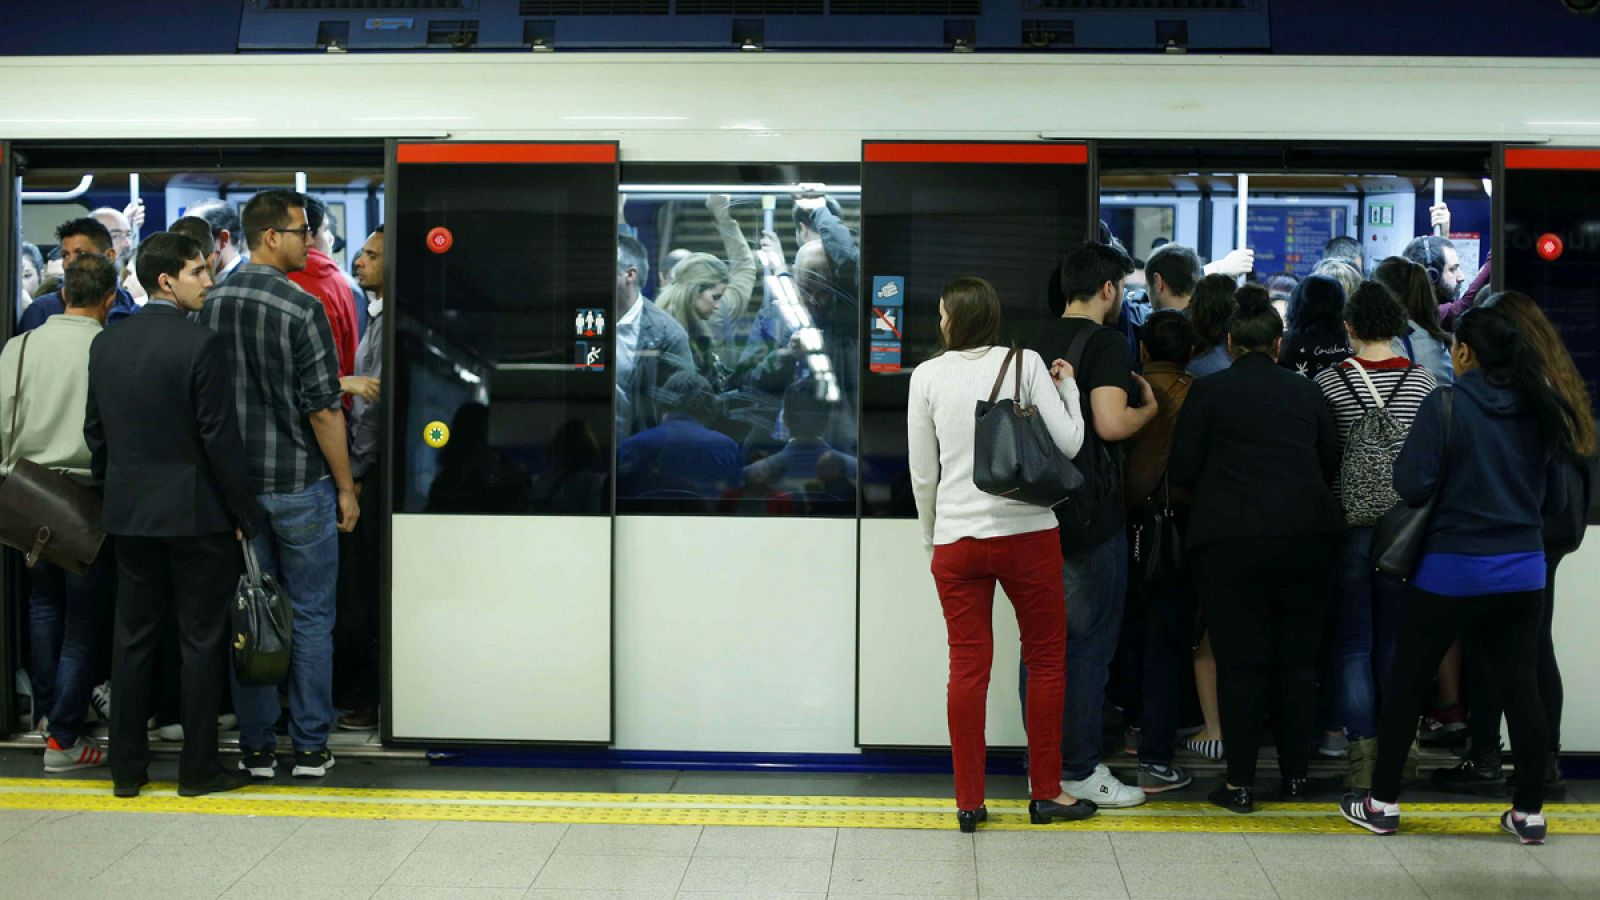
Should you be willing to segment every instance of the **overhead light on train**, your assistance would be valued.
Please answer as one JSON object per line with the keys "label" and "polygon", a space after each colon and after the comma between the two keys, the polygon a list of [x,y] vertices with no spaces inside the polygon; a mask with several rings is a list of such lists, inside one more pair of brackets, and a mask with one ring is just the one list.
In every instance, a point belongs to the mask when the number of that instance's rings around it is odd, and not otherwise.
{"label": "overhead light on train", "polygon": [[1548,121],[1528,121],[1524,124],[1530,126],[1573,127],[1600,127],[1600,121],[1566,120],[1552,120]]}
{"label": "overhead light on train", "polygon": [[637,122],[660,121],[688,121],[690,117],[684,116],[662,115],[584,115],[580,116],[563,116],[562,121],[624,121]]}

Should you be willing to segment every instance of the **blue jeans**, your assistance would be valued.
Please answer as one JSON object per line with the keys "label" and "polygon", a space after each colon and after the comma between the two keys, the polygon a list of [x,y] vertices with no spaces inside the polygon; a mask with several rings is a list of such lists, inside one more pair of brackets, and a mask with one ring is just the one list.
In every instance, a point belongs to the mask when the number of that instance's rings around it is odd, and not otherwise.
{"label": "blue jeans", "polygon": [[[333,720],[332,685],[333,628],[335,620],[338,559],[336,493],[331,480],[324,479],[300,491],[257,495],[267,514],[267,525],[251,540],[263,573],[271,575],[290,598],[293,610],[291,656],[288,690],[290,705],[290,736],[295,750],[312,751],[325,748]],[[232,677],[232,693],[239,722],[241,746],[253,750],[274,748],[276,740],[274,727],[280,711],[277,686],[245,687]]]}
{"label": "blue jeans", "polygon": [[[1081,552],[1069,554],[1064,557],[1063,576],[1067,618],[1067,679],[1062,742],[1064,780],[1078,781],[1089,777],[1099,763],[1103,733],[1102,717],[1110,668],[1120,635],[1128,582],[1128,548],[1126,531],[1119,530],[1114,536]],[[1021,693],[1025,708],[1027,672],[1025,665],[1021,667]]]}
{"label": "blue jeans", "polygon": [[65,746],[72,745],[85,730],[84,721],[93,687],[100,633],[109,594],[112,554],[108,543],[85,576],[78,576],[41,560],[31,572],[31,591],[29,603],[30,650],[35,715],[49,718],[49,735]]}
{"label": "blue jeans", "polygon": [[1335,658],[1338,669],[1339,716],[1350,740],[1376,737],[1378,732],[1378,700],[1381,688],[1387,685],[1397,656],[1399,630],[1406,601],[1406,585],[1374,571],[1370,558],[1373,528],[1352,528],[1347,532],[1340,567],[1340,593],[1334,616]]}

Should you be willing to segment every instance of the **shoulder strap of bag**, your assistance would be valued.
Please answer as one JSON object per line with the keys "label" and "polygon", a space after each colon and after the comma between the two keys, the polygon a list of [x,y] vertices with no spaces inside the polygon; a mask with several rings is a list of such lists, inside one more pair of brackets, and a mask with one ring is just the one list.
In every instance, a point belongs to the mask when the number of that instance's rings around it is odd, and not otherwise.
{"label": "shoulder strap of bag", "polygon": [[1416,366],[1408,365],[1402,372],[1401,376],[1389,392],[1385,402],[1391,405],[1411,373]]}
{"label": "shoulder strap of bag", "polygon": [[1079,368],[1088,343],[1095,331],[1093,324],[1080,330],[1079,334],[1070,342],[1066,356],[1066,361],[1073,366],[1075,376]]}
{"label": "shoulder strap of bag", "polygon": [[1361,393],[1350,379],[1346,371],[1347,367],[1342,364],[1336,364],[1332,367],[1346,388],[1354,398],[1360,408],[1363,412],[1367,409],[1368,405]]}
{"label": "shoulder strap of bag", "polygon": [[23,335],[20,347],[14,392],[13,411],[10,434],[13,442],[17,440],[17,418],[20,407],[22,378],[27,342],[32,333],[31,330]]}
{"label": "shoulder strap of bag", "polygon": [[[998,372],[988,400],[991,405],[996,402],[1007,371],[1014,356],[1018,356],[1019,350],[1013,346],[1008,352]],[[1020,360],[1018,370],[1018,381],[1020,385]]]}
{"label": "shoulder strap of bag", "polygon": [[1376,407],[1380,410],[1385,409],[1385,401],[1378,390],[1374,381],[1358,361],[1350,365],[1360,378],[1370,394]]}
{"label": "shoulder strap of bag", "polygon": [[260,587],[263,583],[262,576],[257,556],[249,539],[244,539],[241,544],[247,575],[251,586]]}
{"label": "shoulder strap of bag", "polygon": [[1415,352],[1411,336],[1409,332],[1401,337],[1402,342],[1406,349],[1408,359],[1415,362]]}

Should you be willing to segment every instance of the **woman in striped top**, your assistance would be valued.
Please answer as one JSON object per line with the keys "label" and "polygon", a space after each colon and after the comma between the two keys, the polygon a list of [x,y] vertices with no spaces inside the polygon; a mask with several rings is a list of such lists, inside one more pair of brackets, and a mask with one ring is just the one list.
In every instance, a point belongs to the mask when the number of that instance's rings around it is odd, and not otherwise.
{"label": "woman in striped top", "polygon": [[[1372,512],[1358,508],[1366,492],[1342,493],[1338,482],[1333,486],[1346,511],[1347,532],[1340,572],[1340,595],[1334,607],[1333,642],[1339,716],[1349,743],[1348,787],[1369,789],[1377,757],[1377,686],[1387,681],[1396,653],[1401,612],[1405,599],[1404,584],[1376,573],[1371,563]],[[1422,402],[1437,386],[1432,374],[1392,351],[1392,340],[1408,330],[1408,318],[1398,299],[1380,283],[1366,281],[1351,295],[1344,308],[1345,327],[1356,355],[1317,374],[1315,380],[1327,401],[1335,421],[1341,458],[1345,458],[1352,429],[1364,414],[1378,406],[1374,392],[1395,423],[1408,432]],[[1388,473],[1372,473],[1392,495],[1392,455]]]}

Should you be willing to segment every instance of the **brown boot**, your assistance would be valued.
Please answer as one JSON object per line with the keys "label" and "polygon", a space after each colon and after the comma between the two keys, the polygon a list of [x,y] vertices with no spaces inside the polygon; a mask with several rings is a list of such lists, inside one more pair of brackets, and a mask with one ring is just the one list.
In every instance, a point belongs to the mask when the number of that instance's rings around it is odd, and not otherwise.
{"label": "brown boot", "polygon": [[1349,766],[1345,782],[1346,788],[1356,791],[1370,791],[1377,762],[1378,742],[1375,737],[1349,741]]}

